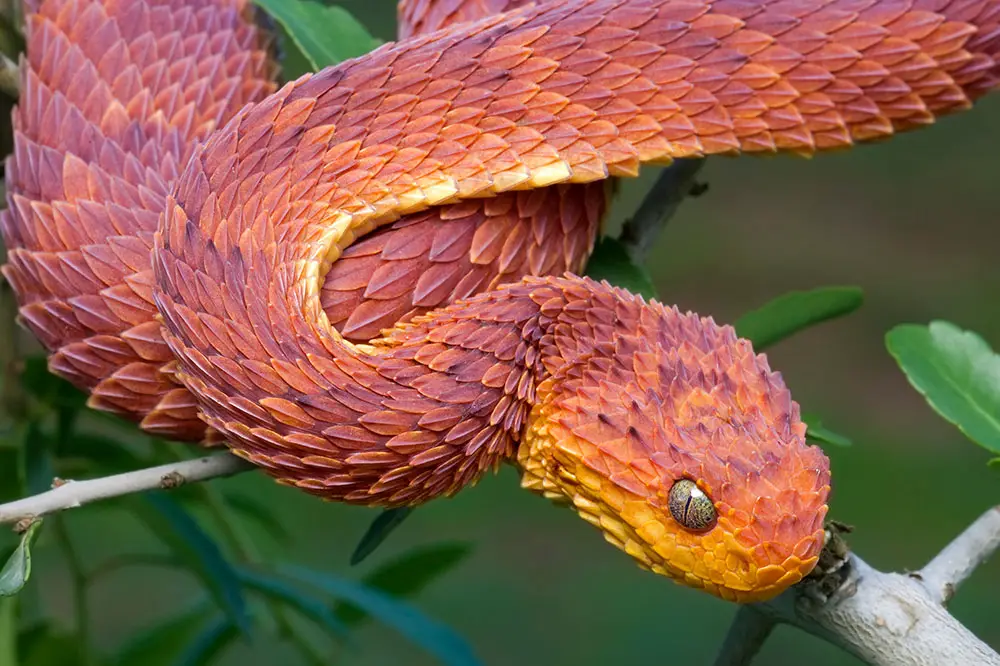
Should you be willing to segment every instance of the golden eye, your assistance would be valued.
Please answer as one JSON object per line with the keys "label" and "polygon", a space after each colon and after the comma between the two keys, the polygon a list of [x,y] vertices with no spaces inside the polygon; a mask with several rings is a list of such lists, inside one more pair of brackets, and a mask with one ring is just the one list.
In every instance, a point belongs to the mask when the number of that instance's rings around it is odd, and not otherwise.
{"label": "golden eye", "polygon": [[675,520],[685,527],[693,531],[704,531],[714,527],[717,517],[717,512],[711,499],[689,479],[679,479],[671,488],[669,494],[669,509]]}

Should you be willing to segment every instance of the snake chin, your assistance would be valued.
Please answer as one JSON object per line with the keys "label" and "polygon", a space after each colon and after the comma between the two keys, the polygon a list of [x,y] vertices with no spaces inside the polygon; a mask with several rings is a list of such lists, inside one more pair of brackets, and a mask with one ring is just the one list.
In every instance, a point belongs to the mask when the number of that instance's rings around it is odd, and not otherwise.
{"label": "snake chin", "polygon": [[[755,355],[749,342],[736,337],[733,328],[653,303],[642,306],[636,317],[620,319],[611,336],[615,350],[597,350],[562,368],[541,383],[517,455],[523,486],[555,501],[569,503],[579,515],[602,531],[605,539],[633,557],[641,567],[727,600],[743,603],[768,600],[799,581],[815,567],[824,542],[824,523],[830,486],[829,461],[819,448],[805,443],[805,427],[779,373],[772,372],[764,355]],[[716,513],[707,529],[689,529],[671,509],[671,489],[683,479],[688,490],[708,496]]]}

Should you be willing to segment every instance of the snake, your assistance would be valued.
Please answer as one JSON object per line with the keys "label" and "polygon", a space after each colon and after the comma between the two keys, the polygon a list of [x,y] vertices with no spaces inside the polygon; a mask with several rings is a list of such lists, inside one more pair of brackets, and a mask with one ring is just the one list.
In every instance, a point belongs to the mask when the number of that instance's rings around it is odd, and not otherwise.
{"label": "snake", "polygon": [[6,202],[0,223],[8,255],[2,271],[16,296],[19,322],[46,348],[49,370],[87,393],[88,406],[128,419],[153,436],[226,449],[280,483],[334,503],[403,508],[454,495],[505,464],[518,469],[522,487],[570,508],[644,569],[736,604],[770,600],[814,571],[824,543],[831,482],[829,457],[806,437],[806,427],[783,377],[731,326],[584,276],[618,180],[679,159],[745,155],[811,156],[884,140],[972,107],[1000,78],[1000,1],[972,0],[402,0],[398,6],[398,38],[362,55],[280,84],[280,41],[259,8],[246,0],[27,0],[12,153],[5,163]]}

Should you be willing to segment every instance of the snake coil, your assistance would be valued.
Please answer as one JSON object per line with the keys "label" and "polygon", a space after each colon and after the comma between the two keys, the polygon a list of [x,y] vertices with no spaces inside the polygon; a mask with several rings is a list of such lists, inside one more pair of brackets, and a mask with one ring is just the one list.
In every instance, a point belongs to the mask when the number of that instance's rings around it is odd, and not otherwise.
{"label": "snake coil", "polygon": [[732,601],[769,599],[807,574],[818,560],[830,486],[828,458],[806,442],[798,408],[777,372],[728,326],[578,276],[591,252],[607,202],[606,179],[636,176],[640,166],[714,154],[816,153],[892,136],[967,107],[998,84],[999,0],[557,0],[530,5],[519,0],[404,0],[400,6],[400,41],[277,88],[270,43],[247,0],[31,0],[26,21],[27,42],[1,228],[10,255],[3,271],[18,296],[20,319],[50,352],[50,369],[90,393],[89,406],[129,418],[154,435],[226,446],[280,481],[329,500],[384,506],[411,505],[456,492],[505,461],[519,466],[525,487],[569,505],[645,568]]}

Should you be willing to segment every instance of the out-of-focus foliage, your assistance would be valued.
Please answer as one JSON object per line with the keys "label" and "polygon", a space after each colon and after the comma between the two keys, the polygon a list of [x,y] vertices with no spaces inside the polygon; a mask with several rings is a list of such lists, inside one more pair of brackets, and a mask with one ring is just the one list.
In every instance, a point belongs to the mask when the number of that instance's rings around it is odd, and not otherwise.
{"label": "out-of-focus foliage", "polygon": [[759,308],[747,313],[734,323],[737,334],[753,342],[755,351],[760,352],[795,333],[810,326],[849,314],[859,308],[863,302],[863,291],[857,287],[828,287],[807,291],[797,291],[778,297]]}
{"label": "out-of-focus foliage", "polygon": [[914,388],[922,394],[933,409],[972,440],[994,454],[1000,456],[1000,358],[978,334],[963,330],[951,323],[943,321],[934,321],[927,325],[904,324],[894,328],[886,335],[886,345]]}
{"label": "out-of-focus foliage", "polygon": [[[90,568],[82,566],[71,534],[60,521],[73,525],[75,512],[33,522],[0,542],[6,556],[0,582],[0,666],[189,666],[219,662],[236,645],[269,641],[291,643],[304,663],[320,666],[365,650],[360,641],[365,627],[377,623],[394,630],[439,663],[465,666],[480,663],[468,640],[406,602],[454,571],[471,553],[467,544],[441,543],[407,550],[355,580],[260,555],[262,538],[292,551],[292,537],[284,516],[264,501],[204,485],[107,501],[82,511],[127,514],[158,540],[164,552],[128,551]],[[179,448],[139,434],[134,426],[85,408],[85,396],[47,371],[43,357],[11,358],[13,346],[5,350],[6,371],[0,445],[0,502],[47,490],[54,478],[96,477],[177,460]],[[886,344],[909,380],[935,410],[992,453],[1000,455],[1000,360],[980,337],[943,321],[926,326],[904,325],[888,333]],[[200,583],[200,593],[156,625],[145,627],[111,648],[95,646],[89,616],[103,609],[88,602],[93,584],[111,572],[143,565],[182,572]],[[313,0],[255,0],[276,22],[281,41],[283,76],[286,80],[364,53],[381,44],[345,9]],[[736,331],[753,342],[758,352],[814,326],[854,312],[863,302],[860,288],[828,287],[782,295],[735,320]],[[71,631],[56,616],[27,619],[23,611],[34,584],[51,572],[32,567],[32,549],[59,552],[72,581],[74,625]],[[660,298],[649,268],[633,264],[619,241],[605,236],[598,243],[586,273],[649,298]],[[355,548],[351,563],[365,561],[413,511],[405,509],[381,512]],[[804,414],[810,440],[843,446],[851,440],[826,428],[820,417]],[[0,23],[0,50],[13,58],[23,46],[13,20]],[[547,639],[569,645],[575,637],[546,631]],[[662,645],[668,661],[681,661],[668,640]],[[599,582],[586,581],[582,595],[600,591]],[[10,315],[10,291],[4,284],[5,314]],[[584,609],[567,609],[567,616],[585,617]],[[490,599],[478,599],[484,614],[490,611]],[[6,127],[2,146],[9,150],[10,127]],[[603,611],[596,602],[585,611],[600,615]],[[989,463],[1000,469],[1000,456]]]}

